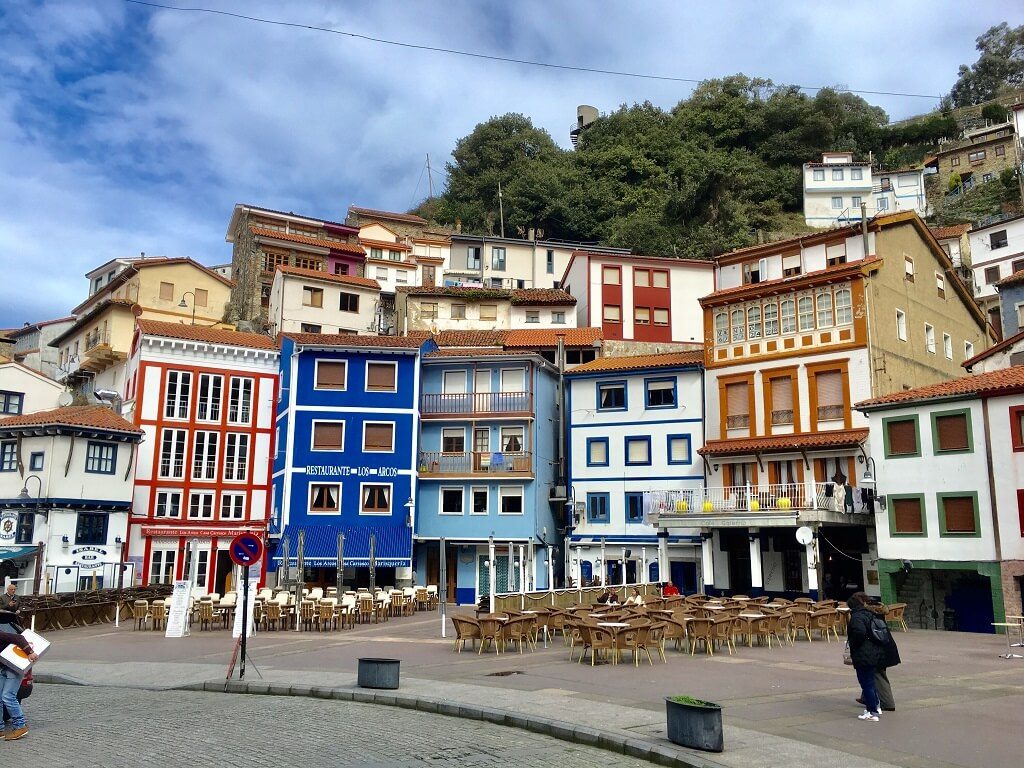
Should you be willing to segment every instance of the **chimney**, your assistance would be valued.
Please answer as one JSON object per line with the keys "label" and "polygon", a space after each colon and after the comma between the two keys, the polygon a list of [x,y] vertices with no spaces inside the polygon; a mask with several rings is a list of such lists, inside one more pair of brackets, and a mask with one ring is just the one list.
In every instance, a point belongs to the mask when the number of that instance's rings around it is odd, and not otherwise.
{"label": "chimney", "polygon": [[873,255],[870,251],[867,215],[867,204],[862,202],[861,207],[861,231],[863,243],[864,258]]}
{"label": "chimney", "polygon": [[534,227],[530,227],[528,230],[528,235],[527,239],[530,241],[534,241],[536,238],[536,231]]}

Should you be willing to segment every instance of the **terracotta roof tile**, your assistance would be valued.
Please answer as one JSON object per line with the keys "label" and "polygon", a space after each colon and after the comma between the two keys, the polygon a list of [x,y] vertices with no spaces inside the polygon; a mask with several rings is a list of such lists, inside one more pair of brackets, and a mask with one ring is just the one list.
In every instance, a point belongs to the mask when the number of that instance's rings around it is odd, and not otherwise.
{"label": "terracotta roof tile", "polygon": [[360,347],[387,347],[417,349],[422,346],[425,340],[419,338],[407,336],[379,336],[347,334],[286,333],[281,335],[290,339],[301,345],[321,346]]}
{"label": "terracotta roof tile", "polygon": [[700,300],[702,304],[706,301],[713,302],[719,299],[751,293],[758,294],[767,289],[788,289],[791,285],[794,289],[805,284],[812,285],[824,279],[830,279],[854,274],[866,267],[881,263],[881,259],[877,257],[869,257],[864,259],[849,262],[809,273],[723,289],[704,296]]}
{"label": "terracotta roof tile", "polygon": [[316,279],[343,284],[380,290],[380,284],[375,280],[363,277],[347,275],[336,275],[322,271],[290,266],[278,266],[276,270],[285,274]]}
{"label": "terracotta roof tile", "polygon": [[984,351],[972,357],[965,360],[961,365],[968,370],[975,364],[990,357],[995,354],[1011,347],[1018,342],[1024,340],[1024,329],[1016,334],[1001,341],[995,344]]}
{"label": "terracotta roof tile", "polygon": [[972,227],[969,223],[942,227],[930,227],[932,233],[937,240],[955,238],[960,237]]}
{"label": "terracotta roof tile", "polygon": [[564,334],[566,347],[588,347],[593,346],[602,340],[602,332],[600,328],[584,327],[559,329],[550,328],[534,329],[518,329],[510,331],[503,345],[510,348],[533,348],[556,347],[558,334]]}
{"label": "terracotta roof tile", "polygon": [[250,229],[253,234],[264,237],[334,250],[360,256],[364,255],[364,251],[359,245],[339,242],[322,238],[313,237],[296,233],[287,233],[250,225]]}
{"label": "terracotta roof tile", "polygon": [[939,398],[967,398],[977,396],[991,396],[999,394],[1024,390],[1024,365],[1012,367],[901,391],[858,403],[854,406],[859,409],[922,401]]}
{"label": "terracotta roof tile", "polygon": [[499,356],[522,356],[531,353],[526,350],[512,350],[493,347],[482,348],[460,347],[449,347],[440,349],[435,352],[428,353],[425,357],[476,357]]}
{"label": "terracotta roof tile", "polygon": [[447,286],[397,286],[396,292],[418,296],[438,296],[463,297],[474,300],[510,299],[511,295],[510,290],[481,287]]}
{"label": "terracotta roof tile", "polygon": [[261,334],[178,323],[166,322],[140,318],[135,322],[142,334],[231,346],[272,350],[277,348],[273,338]]}
{"label": "terracotta roof tile", "polygon": [[1014,273],[1007,277],[1002,279],[995,283],[996,288],[1018,284],[1024,280],[1024,270],[1014,272]]}
{"label": "terracotta roof tile", "polygon": [[511,301],[513,305],[536,305],[557,306],[561,305],[572,306],[577,303],[577,299],[566,291],[559,289],[547,288],[535,288],[531,289],[515,289],[511,291]]}
{"label": "terracotta roof tile", "polygon": [[384,241],[360,237],[360,245],[367,247],[378,247],[385,250],[408,251],[412,250],[411,246],[398,242]]}
{"label": "terracotta roof tile", "polygon": [[424,225],[429,224],[427,220],[415,214],[405,214],[366,208],[350,205],[348,211],[357,215],[371,218],[375,217],[387,220],[399,221],[407,223]]}
{"label": "terracotta roof tile", "polygon": [[299,218],[314,222],[318,222],[322,225],[337,227],[355,231],[356,228],[341,222],[332,221],[313,216],[308,216],[291,212],[287,212],[255,205],[243,203],[236,205],[236,209],[239,206],[249,209],[253,212],[275,214],[282,216]]}
{"label": "terracotta roof tile", "polygon": [[837,447],[853,447],[862,443],[869,436],[869,429],[834,430],[812,433],[783,435],[749,438],[737,438],[706,441],[705,446],[698,450],[698,454],[720,456],[772,452],[839,448]]}
{"label": "terracotta roof tile", "polygon": [[507,337],[510,332],[503,330],[449,330],[440,332],[434,335],[434,339],[439,347],[499,347],[503,346]]}
{"label": "terracotta roof tile", "polygon": [[100,430],[141,435],[142,431],[106,406],[100,405],[89,405],[85,406],[70,406],[11,417],[0,420],[0,432],[10,429],[28,427],[63,426],[94,428]]}
{"label": "terracotta roof tile", "polygon": [[703,349],[694,351],[663,353],[662,354],[599,358],[575,367],[567,375],[572,375],[600,371],[621,371],[702,365],[704,360]]}

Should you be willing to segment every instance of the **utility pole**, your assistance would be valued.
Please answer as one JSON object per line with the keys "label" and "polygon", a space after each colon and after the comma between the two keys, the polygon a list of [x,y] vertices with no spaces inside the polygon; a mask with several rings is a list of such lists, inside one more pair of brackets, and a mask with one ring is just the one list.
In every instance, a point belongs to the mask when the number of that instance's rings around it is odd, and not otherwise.
{"label": "utility pole", "polygon": [[500,234],[503,239],[505,235],[503,213],[503,199],[500,178],[498,184],[499,215],[500,217]]}
{"label": "utility pole", "polygon": [[429,153],[427,153],[426,158],[426,165],[428,177],[428,181],[429,197],[428,199],[432,199],[434,196],[432,181],[432,174],[430,162]]}

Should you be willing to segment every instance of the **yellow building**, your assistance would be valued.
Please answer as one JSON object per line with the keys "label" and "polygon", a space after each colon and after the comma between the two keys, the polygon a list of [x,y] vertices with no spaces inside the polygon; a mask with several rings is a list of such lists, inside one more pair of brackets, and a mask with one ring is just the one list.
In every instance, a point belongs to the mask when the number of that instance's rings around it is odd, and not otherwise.
{"label": "yellow building", "polygon": [[77,322],[50,343],[60,351],[58,363],[59,379],[74,385],[86,380],[91,381],[93,389],[105,388],[121,391],[123,383],[123,362],[129,353],[136,317],[206,326],[229,327],[223,321],[231,290],[232,282],[190,258],[152,258],[135,260],[73,310]]}

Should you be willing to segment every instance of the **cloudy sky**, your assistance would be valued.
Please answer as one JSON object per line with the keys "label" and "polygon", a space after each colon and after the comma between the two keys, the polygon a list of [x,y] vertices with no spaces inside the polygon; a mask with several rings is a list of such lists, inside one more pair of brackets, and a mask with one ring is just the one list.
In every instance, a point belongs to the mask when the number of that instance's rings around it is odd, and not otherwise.
{"label": "cloudy sky", "polygon": [[[243,202],[341,220],[349,204],[405,211],[426,194],[425,157],[441,168],[457,140],[491,115],[522,111],[566,146],[577,103],[589,103],[604,111],[645,99],[667,108],[690,92],[690,84],[582,73],[473,59],[376,43],[346,36],[203,13],[166,10],[117,0],[5,1],[0,5],[0,259],[0,328],[61,315],[85,297],[84,271],[113,257],[125,255],[188,255],[210,265],[231,260],[224,236],[233,204]],[[405,42],[546,62],[700,79],[742,72],[780,82],[935,95],[949,91],[959,64],[975,60],[974,38],[995,23],[1024,23],[1024,5],[976,0],[965,17],[962,1],[816,2],[560,2],[556,0],[413,2],[192,0],[178,3]],[[928,110],[935,100],[867,95],[896,119]]]}

